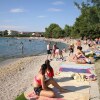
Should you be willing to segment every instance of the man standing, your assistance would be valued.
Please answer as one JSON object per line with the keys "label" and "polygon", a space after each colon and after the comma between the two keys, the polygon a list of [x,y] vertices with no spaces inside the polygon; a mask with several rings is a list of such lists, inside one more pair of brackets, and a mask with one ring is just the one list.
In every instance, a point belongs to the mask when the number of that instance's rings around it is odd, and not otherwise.
{"label": "man standing", "polygon": [[51,45],[50,41],[47,45],[47,59],[51,59],[51,50],[50,43]]}

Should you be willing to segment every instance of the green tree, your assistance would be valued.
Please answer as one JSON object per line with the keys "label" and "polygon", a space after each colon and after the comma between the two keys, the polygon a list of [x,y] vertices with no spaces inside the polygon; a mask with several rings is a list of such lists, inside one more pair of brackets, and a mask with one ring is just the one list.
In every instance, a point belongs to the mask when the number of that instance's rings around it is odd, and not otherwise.
{"label": "green tree", "polygon": [[80,11],[81,11],[81,16],[80,14],[79,18],[77,18],[75,23],[74,26],[74,32],[75,30],[77,35],[78,33],[81,37],[84,36],[90,37],[94,38],[100,36],[100,1],[96,0],[87,0],[87,2],[82,2],[81,6],[77,3],[75,1],[75,4]]}
{"label": "green tree", "polygon": [[8,34],[8,31],[6,29],[3,34],[5,36],[9,35]]}
{"label": "green tree", "polygon": [[65,37],[70,36],[71,32],[71,26],[67,25],[66,24],[64,28],[65,36]]}
{"label": "green tree", "polygon": [[55,27],[52,32],[53,33],[52,36],[54,38],[58,38],[62,37],[62,29],[59,27]]}
{"label": "green tree", "polygon": [[48,38],[58,38],[63,36],[63,31],[58,24],[53,23],[51,24],[50,25],[47,29],[46,27],[45,30],[44,36]]}

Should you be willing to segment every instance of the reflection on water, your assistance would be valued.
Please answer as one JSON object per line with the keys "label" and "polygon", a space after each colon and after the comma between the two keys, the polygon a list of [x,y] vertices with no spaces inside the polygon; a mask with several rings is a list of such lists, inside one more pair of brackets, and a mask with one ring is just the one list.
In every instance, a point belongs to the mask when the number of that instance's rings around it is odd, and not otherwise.
{"label": "reflection on water", "polygon": [[[46,53],[46,49],[47,41],[43,40],[32,39],[22,38],[17,38],[19,39],[15,38],[0,38],[0,60],[11,58],[16,57],[21,57],[35,55],[42,54]],[[57,43],[57,45],[61,48],[67,47],[66,46],[65,44]],[[53,45],[53,42],[52,43]]]}

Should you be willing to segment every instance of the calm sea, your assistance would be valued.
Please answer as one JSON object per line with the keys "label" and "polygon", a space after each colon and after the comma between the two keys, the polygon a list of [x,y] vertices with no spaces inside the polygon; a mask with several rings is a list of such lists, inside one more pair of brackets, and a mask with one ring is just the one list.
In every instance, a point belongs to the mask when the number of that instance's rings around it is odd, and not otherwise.
{"label": "calm sea", "polygon": [[[46,54],[46,46],[48,42],[48,41],[43,40],[39,39],[35,39],[21,38],[0,38],[0,61],[1,61],[11,58],[15,58],[29,56],[35,55]],[[66,44],[59,42],[57,42],[57,46],[61,49],[66,48]],[[51,42],[51,45],[55,44],[53,43],[55,42]]]}

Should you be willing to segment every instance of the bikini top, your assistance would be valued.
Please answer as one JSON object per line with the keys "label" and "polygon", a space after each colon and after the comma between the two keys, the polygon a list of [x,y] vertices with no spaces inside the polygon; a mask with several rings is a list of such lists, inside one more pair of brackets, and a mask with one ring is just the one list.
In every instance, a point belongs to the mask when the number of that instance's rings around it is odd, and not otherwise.
{"label": "bikini top", "polygon": [[[54,76],[54,72],[52,68],[51,72],[49,72],[47,73],[47,77],[49,77],[50,78]],[[39,79],[35,76],[34,80],[40,85],[41,85],[41,79]]]}
{"label": "bikini top", "polygon": [[41,80],[39,79],[37,79],[36,75],[34,79],[40,86],[41,84]]}
{"label": "bikini top", "polygon": [[82,55],[78,58],[84,58],[86,57]]}
{"label": "bikini top", "polygon": [[47,76],[50,78],[54,76],[54,72],[53,69],[49,72],[47,72]]}

